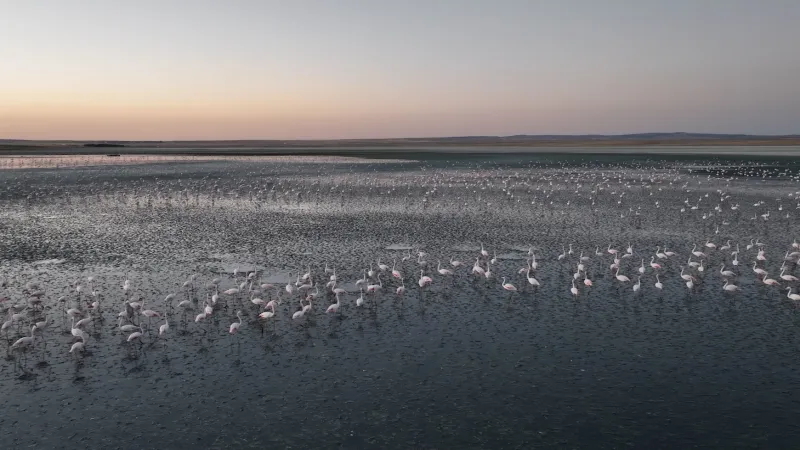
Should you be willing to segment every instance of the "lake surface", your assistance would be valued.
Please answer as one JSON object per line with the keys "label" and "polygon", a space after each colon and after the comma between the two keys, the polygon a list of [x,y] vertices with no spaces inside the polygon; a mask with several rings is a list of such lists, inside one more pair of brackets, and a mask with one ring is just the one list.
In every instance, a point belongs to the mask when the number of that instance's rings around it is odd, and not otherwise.
{"label": "lake surface", "polygon": [[[0,171],[0,294],[3,323],[20,314],[3,333],[0,366],[0,448],[299,448],[418,448],[796,448],[799,441],[800,314],[779,274],[796,274],[800,180],[795,159],[712,155],[684,156],[521,155],[412,158],[406,160],[241,158],[143,161],[66,168],[43,164]],[[320,292],[301,319],[292,319],[305,295],[285,291],[307,272]],[[72,352],[70,307],[87,319],[84,352]],[[377,273],[364,284],[382,284],[359,308],[357,282],[370,269]],[[30,349],[10,348],[37,322],[47,319]],[[342,294],[337,314],[324,312],[336,299],[326,286],[334,268]],[[276,301],[275,316],[261,321],[252,298]],[[142,303],[161,317],[128,316],[125,301]],[[132,339],[118,327],[122,324],[143,326],[143,335]],[[780,285],[767,285],[753,271],[753,262]],[[535,286],[528,283],[529,254],[536,255]],[[195,318],[218,292],[212,313],[197,323]],[[617,250],[622,283],[609,268],[615,257],[608,249]],[[586,266],[576,280],[577,297],[570,292],[579,262]],[[690,290],[681,277],[681,267],[695,278]],[[239,310],[242,318],[238,333],[228,333]],[[722,290],[726,278],[740,289],[732,293]],[[475,260],[491,277],[473,275]],[[421,273],[432,278],[432,285],[419,288]],[[439,275],[438,262],[456,274]],[[504,277],[518,292],[502,289]],[[158,336],[166,316],[170,330]],[[633,291],[642,264],[641,288]],[[721,266],[737,276],[722,277]],[[454,269],[451,258],[465,262]]]}

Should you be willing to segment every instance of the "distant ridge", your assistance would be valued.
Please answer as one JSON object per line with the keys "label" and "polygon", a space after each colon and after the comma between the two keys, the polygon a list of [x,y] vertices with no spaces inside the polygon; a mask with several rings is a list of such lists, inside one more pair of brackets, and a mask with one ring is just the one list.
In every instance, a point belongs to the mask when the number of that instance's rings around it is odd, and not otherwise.
{"label": "distant ridge", "polygon": [[523,134],[503,136],[495,135],[476,135],[441,137],[374,138],[324,139],[300,139],[290,140],[268,139],[199,140],[37,140],[15,139],[0,139],[1,144],[46,143],[80,144],[109,146],[128,145],[134,146],[141,145],[153,145],[177,143],[237,143],[281,144],[298,143],[303,144],[321,142],[333,143],[382,142],[386,143],[393,142],[422,142],[431,143],[438,142],[477,143],[483,141],[495,142],[500,141],[573,141],[596,140],[765,140],[800,139],[800,134],[780,135],[733,134],[711,133],[668,132],[648,132],[644,133],[620,134]]}
{"label": "distant ridge", "polygon": [[30,140],[0,139],[0,152],[29,152],[35,149],[43,153],[49,151],[76,153],[78,148],[86,149],[109,147],[125,147],[128,154],[140,151],[167,151],[215,149],[219,151],[243,151],[268,153],[318,150],[355,149],[373,148],[378,149],[427,148],[483,147],[500,149],[545,147],[560,148],[594,147],[715,146],[800,146],[800,135],[763,135],[674,132],[648,132],[640,133],[611,135],[597,134],[567,135],[551,134],[547,135],[473,136],[390,138],[384,139],[254,140],[176,140],[172,141],[76,140]]}
{"label": "distant ridge", "polygon": [[799,139],[800,135],[764,135],[697,133],[679,132],[649,132],[647,133],[621,134],[616,135],[592,134],[561,135],[557,134],[543,135],[531,135],[525,134],[505,136],[462,136],[435,138],[408,138],[408,140],[422,139],[427,140],[451,140],[455,141],[462,140],[497,140],[516,141],[539,140],[612,140],[681,140],[714,139],[730,140],[735,139],[751,139],[755,140],[774,139]]}

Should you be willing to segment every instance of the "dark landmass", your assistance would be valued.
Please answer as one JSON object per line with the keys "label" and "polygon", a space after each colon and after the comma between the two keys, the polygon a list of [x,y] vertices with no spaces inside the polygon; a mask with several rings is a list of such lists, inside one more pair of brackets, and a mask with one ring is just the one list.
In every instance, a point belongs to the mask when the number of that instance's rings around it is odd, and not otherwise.
{"label": "dark landmass", "polygon": [[675,133],[646,133],[615,135],[525,135],[499,136],[470,136],[415,138],[315,140],[195,140],[173,141],[79,141],[57,140],[49,141],[0,139],[0,146],[56,146],[177,148],[175,147],[220,148],[256,147],[275,148],[308,147],[330,147],[436,145],[527,146],[552,146],[556,145],[579,146],[603,145],[608,146],[673,145],[800,145],[800,135],[763,135],[688,133]]}
{"label": "dark landmass", "polygon": [[117,147],[126,147],[126,145],[122,144],[102,143],[86,143],[82,146],[87,147],[96,147],[100,148]]}
{"label": "dark landmass", "polygon": [[[682,153],[691,147],[704,147],[709,151],[714,147],[800,147],[800,135],[768,135],[679,133],[647,133],[616,135],[544,135],[474,136],[418,138],[318,140],[217,140],[195,141],[46,141],[0,139],[0,154],[10,155],[15,154],[101,154],[103,148],[121,148],[123,154],[241,155],[302,155],[395,156],[413,153],[543,153],[579,152],[592,153]],[[770,151],[783,153],[791,150],[776,148]]]}

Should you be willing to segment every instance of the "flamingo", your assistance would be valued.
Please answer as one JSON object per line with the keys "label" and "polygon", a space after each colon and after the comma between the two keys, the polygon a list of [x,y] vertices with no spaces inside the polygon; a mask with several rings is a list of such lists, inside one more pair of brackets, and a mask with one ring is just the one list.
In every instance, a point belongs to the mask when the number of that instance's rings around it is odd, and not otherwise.
{"label": "flamingo", "polygon": [[575,297],[577,297],[579,293],[579,292],[575,284],[575,283],[574,279],[572,282],[572,286],[570,290],[572,295]]}
{"label": "flamingo", "polygon": [[787,293],[787,298],[788,298],[794,301],[800,301],[800,295],[792,293],[792,289],[791,287],[787,287],[788,295]]}
{"label": "flamingo", "polygon": [[378,278],[378,284],[371,284],[367,286],[367,292],[368,294],[377,292],[378,290],[382,289],[382,282],[379,276]]}
{"label": "flamingo", "polygon": [[437,270],[438,271],[440,275],[444,276],[453,274],[453,271],[445,268],[441,268],[441,263],[442,262],[438,261]]}
{"label": "flamingo", "polygon": [[34,332],[35,328],[35,325],[32,325],[30,332],[30,336],[23,337],[14,342],[11,347],[12,350],[17,349],[33,346],[35,343],[35,336]]}
{"label": "flamingo", "polygon": [[681,270],[680,274],[681,278],[687,281],[688,282],[692,282],[694,281],[694,277],[692,275],[688,274],[684,274],[684,268],[685,267],[681,266]]}
{"label": "flamingo", "polygon": [[86,341],[86,334],[79,327],[78,329],[75,325],[74,318],[73,316],[73,322],[71,330],[71,334],[75,337],[82,339],[80,340]]}
{"label": "flamingo", "polygon": [[140,339],[143,334],[142,330],[131,333],[127,338],[127,342],[131,342],[137,339]]}
{"label": "flamingo", "polygon": [[733,292],[738,290],[739,289],[737,285],[731,284],[726,278],[724,286],[723,284],[723,290],[727,292]]}
{"label": "flamingo", "polygon": [[725,265],[724,262],[721,266],[720,270],[720,274],[724,277],[730,278],[735,276],[734,272],[727,270],[725,270]]}
{"label": "flamingo", "polygon": [[89,317],[82,319],[77,322],[73,325],[73,328],[82,328],[93,321],[93,317]]}
{"label": "flamingo", "polygon": [[364,293],[363,288],[360,292],[360,296],[356,299],[356,305],[357,307],[361,307],[364,303]]}
{"label": "flamingo", "polygon": [[84,349],[84,343],[83,341],[79,341],[74,343],[71,347],[69,351],[69,353],[75,354],[82,353]]}
{"label": "flamingo", "polygon": [[209,316],[211,316],[213,313],[213,308],[211,304],[206,304],[204,308],[204,313],[206,317]]}
{"label": "flamingo", "polygon": [[663,267],[659,264],[654,262],[655,256],[652,256],[651,259],[650,266],[655,270],[661,269]]}
{"label": "flamingo", "polygon": [[624,283],[625,282],[629,282],[630,280],[627,276],[619,274],[619,267],[616,268],[615,278],[619,281]]}
{"label": "flamingo", "polygon": [[706,254],[701,251],[697,250],[697,246],[698,245],[694,244],[693,249],[691,253],[697,257],[700,258],[706,258],[707,256]]}
{"label": "flamingo", "polygon": [[364,269],[363,272],[363,278],[356,281],[355,284],[356,287],[360,287],[364,284],[368,282],[367,281],[366,269]]}
{"label": "flamingo", "polygon": [[266,303],[263,299],[259,298],[253,298],[255,294],[251,293],[251,298],[250,300],[252,304],[258,307],[258,306],[262,306]]}
{"label": "flamingo", "polygon": [[475,263],[472,269],[472,273],[478,276],[481,276],[485,274],[485,270],[479,265],[479,258],[477,258]]}
{"label": "flamingo", "polygon": [[165,323],[160,326],[159,329],[159,336],[164,336],[169,330],[168,316],[167,318],[165,315]]}
{"label": "flamingo", "polygon": [[783,268],[780,273],[780,277],[782,280],[791,282],[798,281],[798,278],[794,276],[789,274],[785,274],[785,268]]}
{"label": "flamingo", "polygon": [[195,323],[198,323],[204,320],[205,320],[208,315],[205,310],[204,311],[196,315],[195,319]]}
{"label": "flamingo", "polygon": [[393,264],[391,272],[393,277],[397,279],[401,279],[402,278],[402,274],[397,270],[395,268],[396,261],[397,260],[393,261]]}
{"label": "flamingo", "polygon": [[[237,288],[230,288],[223,292],[223,294],[228,295],[235,295],[239,293],[239,289]],[[287,289],[288,291],[288,286],[290,285],[287,285]]]}
{"label": "flamingo", "polygon": [[331,291],[336,295],[345,294],[346,292],[346,290],[342,288],[338,287],[335,287],[335,283]]}
{"label": "flamingo", "polygon": [[566,256],[566,251],[562,243],[562,253],[558,255],[557,259],[558,261],[562,261]]}
{"label": "flamingo", "polygon": [[[296,290],[296,287],[290,282],[288,282],[285,286],[285,290],[290,296],[294,294]],[[336,275],[331,275],[334,276]],[[226,293],[228,292],[227,290]]]}
{"label": "flamingo", "polygon": [[532,286],[540,286],[540,285],[539,281],[535,278],[531,276],[530,271],[529,269],[526,276],[528,283]]}
{"label": "flamingo", "polygon": [[504,276],[502,279],[501,285],[504,290],[512,292],[517,292],[517,288],[512,284],[510,282],[506,282],[506,278]]}
{"label": "flamingo", "polygon": [[257,316],[261,319],[267,319],[271,318],[275,316],[275,303],[273,302],[269,302],[267,306],[267,307],[271,308],[271,311],[265,311],[261,313]]}
{"label": "flamingo", "polygon": [[664,289],[663,288],[663,284],[660,281],[659,276],[660,275],[656,274],[656,280],[655,287],[660,290]]}
{"label": "flamingo", "polygon": [[405,293],[405,290],[404,281],[401,280],[401,286],[397,287],[396,291],[396,295],[401,296]]}
{"label": "flamingo", "polygon": [[432,279],[429,277],[424,275],[424,270],[421,270],[421,276],[418,282],[420,288],[424,288],[424,287],[429,285],[432,283]]}
{"label": "flamingo", "polygon": [[142,328],[138,326],[130,324],[124,325],[122,324],[124,319],[120,318],[119,320],[118,327],[120,331],[125,332],[130,332],[135,330],[138,329],[142,332]]}
{"label": "flamingo", "polygon": [[[13,319],[8,319],[10,320],[5,321],[0,328],[0,331],[5,332],[7,336],[8,335],[8,331],[12,326],[14,322]],[[9,313],[10,315],[10,311],[9,309]]]}
{"label": "flamingo", "polygon": [[328,306],[326,310],[326,314],[328,313],[332,313],[336,314],[340,306],[340,300],[338,292],[335,296],[336,302]]}
{"label": "flamingo", "polygon": [[241,310],[238,310],[236,314],[238,321],[231,324],[229,328],[229,334],[236,334],[238,331],[242,323]]}

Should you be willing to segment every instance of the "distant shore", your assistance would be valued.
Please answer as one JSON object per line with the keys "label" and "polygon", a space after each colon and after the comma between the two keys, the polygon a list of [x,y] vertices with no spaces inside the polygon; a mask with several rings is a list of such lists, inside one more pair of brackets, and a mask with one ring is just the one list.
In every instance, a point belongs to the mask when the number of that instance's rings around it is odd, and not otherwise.
{"label": "distant shore", "polygon": [[299,140],[189,140],[155,141],[93,140],[72,141],[68,140],[22,140],[0,139],[0,149],[11,147],[23,149],[29,147],[75,147],[190,148],[246,148],[343,147],[449,146],[519,146],[540,147],[558,146],[573,147],[606,146],[706,146],[710,145],[723,146],[775,146],[800,145],[800,135],[784,135],[780,136],[733,134],[672,133],[642,133],[622,135],[540,135],[484,136],[377,139]]}
{"label": "distant shore", "polygon": [[800,156],[800,135],[780,136],[716,135],[680,133],[646,134],[611,136],[520,136],[498,137],[489,136],[438,138],[280,141],[276,140],[186,141],[46,141],[0,140],[0,155],[97,155],[101,154],[226,155],[323,155],[391,157],[408,154],[479,154],[483,153],[544,154],[552,153],[655,154],[743,154],[751,148],[754,156],[774,155],[783,156]]}

